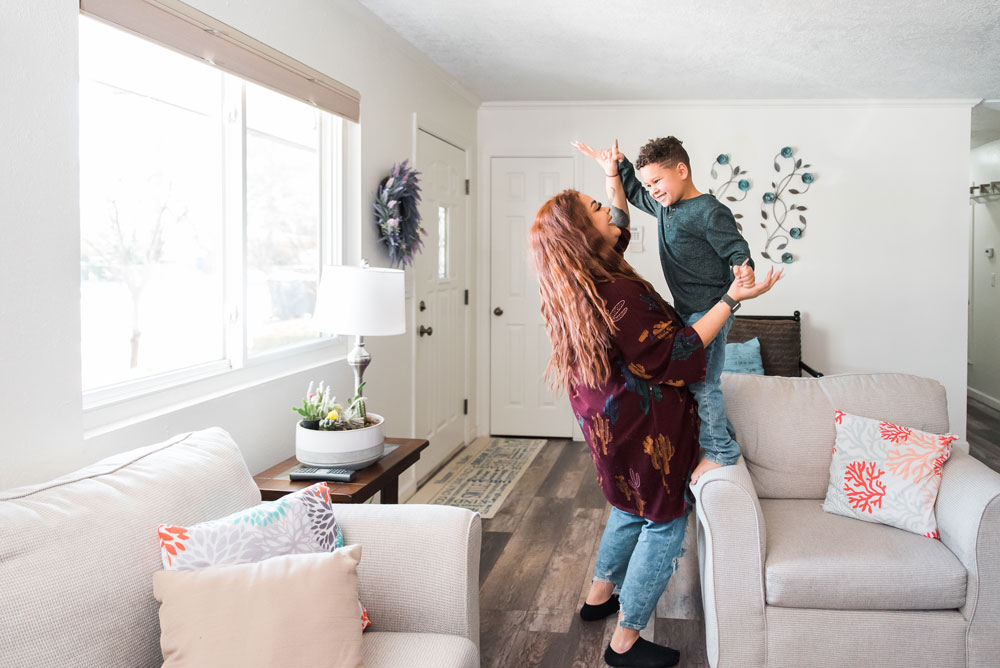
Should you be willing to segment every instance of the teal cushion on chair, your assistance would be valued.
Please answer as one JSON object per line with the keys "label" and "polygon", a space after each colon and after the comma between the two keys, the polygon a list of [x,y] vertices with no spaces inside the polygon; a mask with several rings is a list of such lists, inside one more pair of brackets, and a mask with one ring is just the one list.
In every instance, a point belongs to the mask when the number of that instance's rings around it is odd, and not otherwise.
{"label": "teal cushion on chair", "polygon": [[755,337],[745,342],[726,344],[726,357],[723,372],[764,375],[761,357],[759,340]]}

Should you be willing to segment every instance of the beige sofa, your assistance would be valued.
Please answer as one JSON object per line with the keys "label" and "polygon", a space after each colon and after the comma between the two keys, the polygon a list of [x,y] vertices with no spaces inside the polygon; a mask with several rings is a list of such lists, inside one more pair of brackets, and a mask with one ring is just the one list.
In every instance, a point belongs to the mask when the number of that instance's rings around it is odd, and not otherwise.
{"label": "beige sofa", "polygon": [[[163,443],[127,452],[48,483],[0,492],[0,668],[97,668],[161,666],[157,604],[152,595],[152,574],[161,568],[156,526],[162,522],[188,525],[222,516],[260,503],[260,495],[234,441],[220,428],[182,435]],[[478,577],[482,526],[478,514],[454,507],[409,505],[337,505],[335,514],[348,543],[360,543],[364,549],[359,571],[359,589],[374,626],[364,634],[365,666],[478,668]]]}
{"label": "beige sofa", "polygon": [[936,508],[940,541],[893,528],[826,513],[820,507],[827,489],[835,432],[833,418],[836,409],[936,433],[949,431],[945,389],[935,381],[899,374],[829,376],[819,379],[751,376],[723,374],[727,410],[744,454],[736,465],[711,471],[695,486],[700,564],[709,660],[713,668],[797,668],[822,666],[888,668],[921,666],[983,668],[1000,666],[1000,475],[968,455],[968,444],[956,448],[945,466]]}

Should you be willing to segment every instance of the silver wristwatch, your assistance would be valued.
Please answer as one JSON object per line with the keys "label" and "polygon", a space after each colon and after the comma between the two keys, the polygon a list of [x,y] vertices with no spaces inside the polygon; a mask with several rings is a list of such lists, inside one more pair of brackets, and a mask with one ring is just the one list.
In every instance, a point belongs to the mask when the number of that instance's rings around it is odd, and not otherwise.
{"label": "silver wristwatch", "polygon": [[731,313],[735,313],[740,307],[742,303],[733,299],[727,294],[724,293],[721,298],[721,301],[725,303],[730,307]]}

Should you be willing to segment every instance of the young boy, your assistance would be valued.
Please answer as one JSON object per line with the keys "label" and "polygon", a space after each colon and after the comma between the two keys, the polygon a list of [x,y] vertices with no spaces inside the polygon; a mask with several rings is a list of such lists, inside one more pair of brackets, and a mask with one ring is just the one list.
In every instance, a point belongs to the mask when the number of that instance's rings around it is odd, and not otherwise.
{"label": "young boy", "polygon": [[[617,149],[617,140],[612,150],[617,158],[617,173],[605,168],[609,191],[619,180],[629,202],[657,218],[659,255],[662,269],[676,309],[686,325],[691,325],[723,298],[735,275],[745,285],[754,285],[753,265],[748,245],[740,233],[730,209],[713,197],[698,191],[692,180],[689,157],[680,140],[670,136],[649,141],[640,151],[635,168]],[[706,471],[736,462],[741,454],[732,427],[726,415],[720,379],[725,359],[726,338],[732,323],[732,317],[706,349],[706,380],[689,386],[696,399],[701,420],[700,443],[705,455],[692,474],[692,485]],[[576,148],[606,166],[598,152],[583,144],[575,143]],[[739,307],[739,303],[730,303],[733,312]]]}

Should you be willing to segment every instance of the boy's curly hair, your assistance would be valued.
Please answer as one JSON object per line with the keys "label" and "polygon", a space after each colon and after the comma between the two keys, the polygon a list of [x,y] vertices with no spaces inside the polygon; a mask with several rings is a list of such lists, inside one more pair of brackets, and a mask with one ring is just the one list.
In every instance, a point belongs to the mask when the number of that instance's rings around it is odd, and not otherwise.
{"label": "boy's curly hair", "polygon": [[680,163],[684,163],[690,172],[690,163],[688,154],[682,145],[682,141],[672,136],[651,140],[641,148],[634,168],[639,169],[649,164],[658,164],[666,168],[672,169]]}

